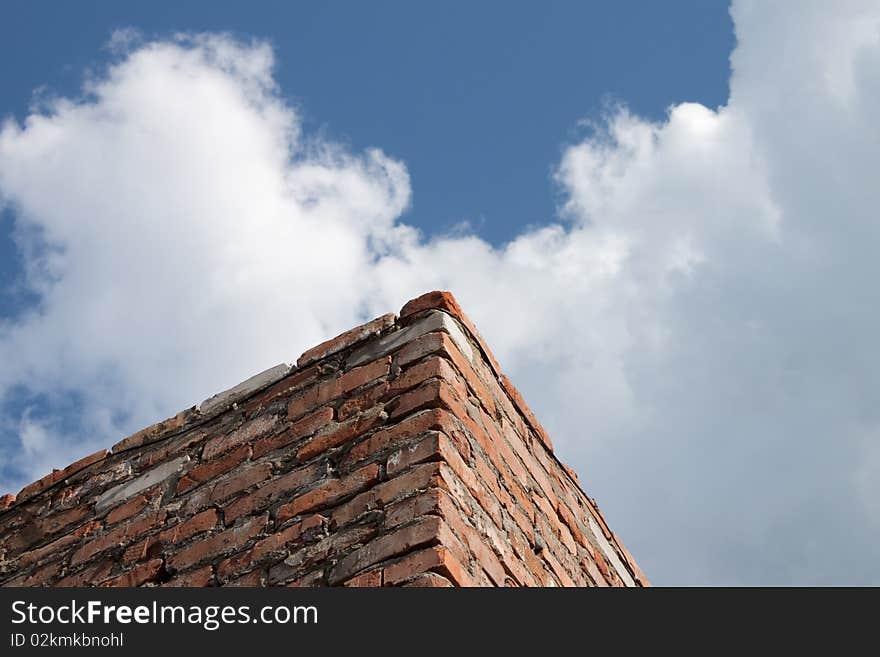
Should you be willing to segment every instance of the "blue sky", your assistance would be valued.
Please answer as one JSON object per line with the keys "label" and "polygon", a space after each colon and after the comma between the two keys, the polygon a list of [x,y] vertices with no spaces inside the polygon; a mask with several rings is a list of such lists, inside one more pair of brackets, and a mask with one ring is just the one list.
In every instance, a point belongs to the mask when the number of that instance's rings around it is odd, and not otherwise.
{"label": "blue sky", "polygon": [[[391,155],[405,160],[415,182],[413,204],[406,220],[428,232],[445,232],[468,220],[493,244],[510,238],[527,225],[547,222],[555,213],[557,198],[549,176],[564,146],[583,132],[577,122],[598,116],[609,102],[624,101],[638,114],[658,120],[673,102],[692,100],[714,108],[726,100],[733,32],[726,2],[683,0],[661,4],[630,1],[610,3],[562,2],[522,3],[448,2],[430,9],[415,2],[353,3],[212,3],[209,12],[200,2],[141,3],[91,2],[75,4],[17,2],[0,26],[0,113],[24,118],[36,93],[77,95],[86,70],[104,67],[110,54],[104,46],[115,29],[134,27],[149,36],[164,36],[180,31],[229,32],[245,38],[269,39],[276,50],[276,78],[287,98],[303,109],[306,127],[323,131],[357,150],[378,145]],[[0,281],[8,283],[21,267],[8,234],[11,220],[7,215],[0,238]],[[2,314],[9,313],[8,296]]]}
{"label": "blue sky", "polygon": [[503,3],[269,5],[9,3],[0,30],[0,395],[0,490],[15,488],[179,410],[431,289],[451,289],[553,437],[559,457],[573,467],[652,580],[661,584],[879,584],[880,360],[876,296],[880,151],[880,9],[875,0],[735,1],[731,2]]}

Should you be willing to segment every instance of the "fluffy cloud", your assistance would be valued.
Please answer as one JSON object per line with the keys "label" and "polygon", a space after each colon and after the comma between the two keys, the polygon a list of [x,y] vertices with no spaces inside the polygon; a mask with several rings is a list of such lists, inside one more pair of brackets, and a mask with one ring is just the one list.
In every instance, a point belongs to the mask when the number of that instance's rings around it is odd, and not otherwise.
{"label": "fluffy cloud", "polygon": [[80,100],[57,100],[20,126],[9,122],[0,132],[0,197],[15,210],[17,238],[28,263],[28,283],[40,296],[39,306],[0,325],[0,387],[8,407],[0,427],[22,443],[3,463],[10,487],[87,450],[192,403],[363,319],[389,310],[428,288],[452,288],[552,433],[562,458],[573,464],[645,569],[657,583],[880,583],[875,553],[880,472],[880,354],[874,345],[880,322],[875,302],[878,187],[873,180],[880,161],[880,14],[875,3],[799,3],[796,12],[745,1],[732,7],[738,38],[729,102],[716,110],[688,102],[671,107],[666,121],[651,124],[619,107],[596,120],[590,136],[566,149],[555,176],[565,200],[557,220],[495,249],[475,235],[428,239],[398,220],[411,190],[405,167],[377,151],[355,154],[302,134],[296,109],[285,103],[272,82],[270,49],[217,36],[132,45],[106,75],[91,81]]}

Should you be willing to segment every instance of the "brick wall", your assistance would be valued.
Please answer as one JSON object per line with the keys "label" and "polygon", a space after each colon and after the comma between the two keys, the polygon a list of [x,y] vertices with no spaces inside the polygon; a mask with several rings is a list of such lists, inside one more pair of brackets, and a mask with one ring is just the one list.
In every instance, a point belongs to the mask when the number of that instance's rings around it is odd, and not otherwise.
{"label": "brick wall", "polygon": [[549,437],[497,364],[479,334],[449,293],[433,292],[406,303],[399,316],[385,315],[308,351],[292,366],[280,365],[167,420],[142,431],[0,499],[0,584],[11,586],[208,586],[286,585],[291,586],[628,586],[648,584],[635,562],[578,485],[576,475],[554,457]]}

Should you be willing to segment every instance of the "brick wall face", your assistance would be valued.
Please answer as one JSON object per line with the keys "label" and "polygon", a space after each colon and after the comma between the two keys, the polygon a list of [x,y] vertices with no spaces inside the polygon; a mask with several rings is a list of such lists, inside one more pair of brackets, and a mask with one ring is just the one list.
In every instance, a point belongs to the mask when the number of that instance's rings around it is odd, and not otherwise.
{"label": "brick wall face", "polygon": [[474,327],[449,294],[433,292],[407,303],[398,316],[386,315],[305,352],[295,366],[279,366],[174,417],[148,428],[0,500],[0,584],[8,586],[211,586],[635,586],[648,584],[637,565],[577,483],[574,474],[555,459],[549,437],[500,369]]}

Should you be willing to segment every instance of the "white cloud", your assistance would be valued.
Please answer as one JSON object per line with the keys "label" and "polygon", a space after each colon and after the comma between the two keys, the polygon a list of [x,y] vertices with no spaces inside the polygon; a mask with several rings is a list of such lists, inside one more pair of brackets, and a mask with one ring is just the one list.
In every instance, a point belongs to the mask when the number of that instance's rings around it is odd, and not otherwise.
{"label": "white cloud", "polygon": [[573,464],[646,570],[658,583],[878,583],[876,503],[879,356],[874,346],[880,315],[875,307],[878,187],[873,179],[880,163],[880,12],[874,3],[799,3],[796,10],[742,2],[733,7],[738,39],[729,103],[715,110],[692,103],[675,105],[664,122],[652,124],[617,107],[590,136],[566,149],[555,177],[566,198],[558,223],[525,233],[497,250],[473,234],[427,240],[398,220],[411,191],[405,167],[376,150],[357,155],[301,134],[297,111],[276,94],[269,48],[212,35],[138,45],[78,101],[58,100],[50,110],[0,131],[0,197],[15,206],[19,239],[30,264],[30,283],[43,294],[39,310],[0,326],[0,391],[23,385],[56,401],[75,391],[81,426],[65,429],[25,416],[21,441],[50,446],[8,458],[46,465],[34,455],[64,446],[70,452],[82,436],[114,438],[184,407],[371,315],[384,313],[426,289],[452,288],[553,434],[562,458]]}

